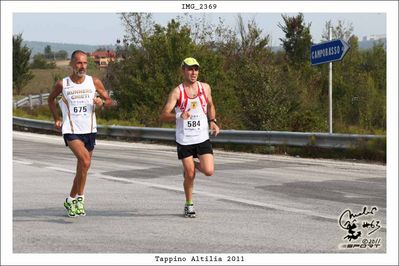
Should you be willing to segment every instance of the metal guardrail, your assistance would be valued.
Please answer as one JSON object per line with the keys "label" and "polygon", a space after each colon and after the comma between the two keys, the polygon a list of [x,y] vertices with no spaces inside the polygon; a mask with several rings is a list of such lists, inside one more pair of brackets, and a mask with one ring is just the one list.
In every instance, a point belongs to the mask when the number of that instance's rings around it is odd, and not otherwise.
{"label": "metal guardrail", "polygon": [[49,93],[41,93],[43,94],[33,95],[29,95],[13,103],[15,109],[16,108],[24,106],[29,106],[32,110],[33,106],[34,106],[47,104],[47,100],[49,95]]}
{"label": "metal guardrail", "polygon": [[[373,140],[382,140],[387,137],[379,135],[338,134],[299,132],[267,131],[224,130],[221,130],[220,134],[216,137],[211,136],[211,141],[215,143],[222,143],[272,145],[298,146],[302,147],[307,146],[326,148],[353,148],[362,146]],[[175,141],[175,129],[143,127],[119,126],[111,126],[98,125],[98,135],[117,137],[122,137],[146,140],[160,140]],[[13,117],[13,125],[28,128],[42,130],[54,131],[54,123],[49,121],[44,121],[17,117]]]}
{"label": "metal guardrail", "polygon": [[[51,93],[40,93],[42,94],[33,95],[29,94],[29,95],[17,101],[14,101],[13,105],[15,109],[16,108],[24,106],[29,106],[32,110],[33,108],[33,106],[42,105],[47,105],[47,100],[50,94]],[[111,92],[110,90],[109,95],[112,96],[113,94],[112,90]]]}

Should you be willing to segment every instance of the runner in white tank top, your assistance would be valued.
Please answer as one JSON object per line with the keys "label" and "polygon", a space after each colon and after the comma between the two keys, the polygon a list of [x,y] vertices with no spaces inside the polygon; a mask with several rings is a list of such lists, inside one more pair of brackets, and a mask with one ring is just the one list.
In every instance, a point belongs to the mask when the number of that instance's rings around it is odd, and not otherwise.
{"label": "runner in white tank top", "polygon": [[[207,113],[207,99],[204,91],[203,86],[198,80],[197,85],[198,89],[195,97],[191,98],[187,95],[186,89],[183,83],[178,86],[180,91],[180,95],[179,99],[175,108],[176,118],[176,142],[182,145],[186,145],[197,144],[205,141],[209,139],[209,131]],[[183,112],[190,112],[190,117],[185,120],[181,118]]]}
{"label": "runner in white tank top", "polygon": [[[185,193],[186,201],[184,212],[185,217],[196,217],[193,205],[192,198],[195,174],[196,169],[208,176],[212,176],[214,172],[214,163],[213,152],[208,133],[209,127],[212,133],[216,136],[219,132],[219,128],[215,119],[216,113],[212,98],[210,85],[197,81],[199,70],[199,64],[195,58],[186,58],[182,64],[183,82],[171,92],[160,116],[161,121],[176,122],[176,138],[178,158],[182,161],[184,181],[183,185]],[[198,158],[199,162],[193,160],[193,158]]]}
{"label": "runner in white tank top", "polygon": [[72,133],[75,134],[79,134],[96,133],[97,131],[96,119],[94,103],[93,101],[96,96],[96,89],[91,76],[85,75],[83,82],[79,84],[73,82],[70,77],[65,77],[62,81],[63,85],[62,96],[59,102],[63,117],[62,134]]}
{"label": "runner in white tank top", "polygon": [[[95,105],[100,107],[103,106],[107,107],[112,105],[112,101],[109,97],[102,83],[99,79],[86,75],[87,65],[87,56],[83,51],[77,50],[72,53],[70,65],[72,68],[73,72],[70,76],[56,82],[53,90],[48,98],[48,104],[53,116],[55,123],[55,128],[62,131],[65,143],[70,148],[77,159],[76,173],[69,196],[64,203],[68,216],[73,217],[86,215],[84,207],[84,189],[95,143],[96,127],[96,119],[94,111]],[[59,95],[63,95],[59,103],[63,114],[63,121],[59,119],[55,100]],[[97,92],[100,97],[96,97]]]}

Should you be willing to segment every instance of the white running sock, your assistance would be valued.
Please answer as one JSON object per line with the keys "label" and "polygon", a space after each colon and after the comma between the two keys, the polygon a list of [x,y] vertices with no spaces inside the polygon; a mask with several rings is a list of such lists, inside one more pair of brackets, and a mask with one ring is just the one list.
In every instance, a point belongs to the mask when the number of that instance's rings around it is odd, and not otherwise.
{"label": "white running sock", "polygon": [[75,200],[75,198],[73,198],[69,196],[68,195],[67,201],[68,203],[72,203],[73,200]]}
{"label": "white running sock", "polygon": [[84,201],[84,195],[77,195],[76,198],[81,197]]}

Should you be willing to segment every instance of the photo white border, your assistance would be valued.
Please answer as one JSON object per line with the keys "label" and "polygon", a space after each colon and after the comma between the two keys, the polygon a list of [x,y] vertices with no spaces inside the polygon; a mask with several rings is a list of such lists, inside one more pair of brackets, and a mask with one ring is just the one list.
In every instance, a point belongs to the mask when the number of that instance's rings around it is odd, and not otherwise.
{"label": "photo white border", "polygon": [[[398,3],[394,1],[275,1],[253,1],[249,2],[229,1],[134,1],[73,1],[23,1],[19,2],[1,1],[1,134],[1,264],[16,265],[56,265],[71,264],[71,254],[16,254],[12,253],[12,158],[12,90],[7,88],[12,88],[12,33],[13,13],[57,12],[62,13],[94,13],[107,12],[114,13],[119,12],[186,13],[181,8],[182,3],[217,3],[218,9],[205,12],[232,13],[337,13],[386,13],[387,17],[387,155],[387,254],[381,254],[243,254],[247,260],[239,265],[280,265],[285,264],[308,265],[347,264],[353,262],[357,264],[369,265],[393,264],[398,262],[398,168],[397,164],[398,158],[398,41]],[[116,265],[160,265],[165,263],[155,263],[154,255],[177,255],[175,254],[73,254],[73,260],[79,264]],[[189,11],[195,13],[202,13],[206,11]],[[230,265],[227,263],[217,263],[217,265]],[[193,264],[204,265],[204,263],[189,263]],[[77,6],[83,12],[77,12]]]}

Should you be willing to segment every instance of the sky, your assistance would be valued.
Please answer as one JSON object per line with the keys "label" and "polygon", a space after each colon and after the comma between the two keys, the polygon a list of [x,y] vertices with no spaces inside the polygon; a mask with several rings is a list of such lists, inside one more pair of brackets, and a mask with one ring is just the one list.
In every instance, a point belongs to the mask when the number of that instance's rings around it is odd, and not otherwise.
{"label": "sky", "polygon": [[[29,41],[39,41],[97,45],[105,45],[114,44],[118,38],[122,38],[125,33],[120,17],[119,13],[13,13],[13,34],[22,33],[23,39]],[[386,35],[386,13],[326,13],[318,12],[304,13],[304,19],[306,24],[311,24],[310,28],[314,43],[319,43],[327,21],[331,20],[335,27],[340,19],[345,25],[352,25],[354,29],[354,33],[361,40],[363,36],[376,35]],[[216,23],[219,16],[229,25],[236,30],[237,26],[237,18],[238,14],[242,15],[244,21],[248,21],[254,18],[264,35],[268,34],[271,41],[271,46],[279,46],[281,43],[279,39],[284,37],[284,34],[278,26],[279,23],[283,24],[282,14],[291,16],[295,16],[299,13],[246,13],[228,12],[230,13],[206,13],[206,17],[207,21]],[[173,18],[177,17],[180,13],[153,13],[153,21],[164,26]],[[205,13],[191,14],[195,16],[203,17]]]}

